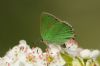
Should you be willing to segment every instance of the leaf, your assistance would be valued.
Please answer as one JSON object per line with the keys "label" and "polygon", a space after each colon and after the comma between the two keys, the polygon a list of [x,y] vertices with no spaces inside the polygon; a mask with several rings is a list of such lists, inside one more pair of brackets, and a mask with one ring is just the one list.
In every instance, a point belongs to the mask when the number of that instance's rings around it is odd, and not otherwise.
{"label": "leaf", "polygon": [[100,55],[99,55],[96,60],[100,66]]}
{"label": "leaf", "polygon": [[66,63],[65,66],[72,66],[72,64],[73,58],[69,55],[65,53],[61,53],[62,58],[64,59]]}
{"label": "leaf", "polygon": [[78,57],[75,58],[78,59],[79,63],[80,61],[81,66],[84,66],[84,62],[82,58]]}
{"label": "leaf", "polygon": [[60,44],[61,44],[61,45],[65,43],[65,41],[66,41],[71,38],[74,38],[74,33],[72,28],[69,24],[65,22],[60,20],[54,16],[48,13],[42,13],[41,19],[40,28],[41,35],[43,39],[43,41],[46,41],[47,43]]}

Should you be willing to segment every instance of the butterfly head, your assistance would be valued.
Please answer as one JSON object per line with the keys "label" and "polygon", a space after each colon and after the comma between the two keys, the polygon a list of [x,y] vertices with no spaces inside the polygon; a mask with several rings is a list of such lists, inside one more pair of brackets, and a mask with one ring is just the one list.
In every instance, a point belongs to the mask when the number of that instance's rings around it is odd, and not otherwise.
{"label": "butterfly head", "polygon": [[74,50],[78,48],[78,44],[75,39],[69,39],[66,43],[65,41],[65,45],[67,49],[69,49]]}

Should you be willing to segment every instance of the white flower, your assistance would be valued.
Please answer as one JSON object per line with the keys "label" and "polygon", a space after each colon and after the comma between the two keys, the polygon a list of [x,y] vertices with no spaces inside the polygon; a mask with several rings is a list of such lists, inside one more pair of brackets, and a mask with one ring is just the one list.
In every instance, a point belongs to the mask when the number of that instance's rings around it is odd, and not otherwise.
{"label": "white flower", "polygon": [[100,51],[98,50],[93,50],[90,55],[91,58],[95,59],[100,55]]}
{"label": "white flower", "polygon": [[74,51],[69,49],[65,48],[65,51],[69,54],[75,57],[75,56],[79,56],[80,52],[84,49],[81,48],[78,48],[75,50]]}
{"label": "white flower", "polygon": [[25,52],[27,52],[27,49],[31,48],[29,46],[29,44],[28,46],[25,40],[20,40],[19,43],[18,48],[19,46],[20,51]]}
{"label": "white flower", "polygon": [[80,56],[83,58],[90,58],[91,52],[90,50],[86,49],[85,49],[80,52]]}
{"label": "white flower", "polygon": [[11,63],[15,62],[17,60],[18,56],[17,57],[18,53],[17,50],[16,50],[12,49],[14,50],[9,50],[5,56],[2,58],[5,59],[6,62]]}
{"label": "white flower", "polygon": [[[42,49],[38,47],[33,48],[31,49],[29,45],[28,46],[25,40],[22,40],[18,43],[20,44],[16,46],[9,50],[4,57],[1,58],[0,56],[0,66],[64,66],[66,62],[65,61],[61,56],[60,53],[65,51],[64,50],[63,48],[62,48],[58,45],[49,44],[46,52],[43,53]],[[68,54],[73,55],[71,56],[75,59],[72,61],[72,66],[81,66],[81,62],[80,64],[81,61],[84,66],[84,62],[83,60],[84,58],[94,60],[92,61],[88,60],[86,63],[86,66],[90,66],[91,63],[92,65],[95,64],[98,66],[99,66],[97,62],[95,60],[98,55],[100,55],[100,51],[99,50],[95,50],[91,51],[87,49],[77,48],[79,47],[75,44],[73,44],[73,42],[75,43],[72,39],[71,41],[71,45],[67,46],[66,51]],[[78,57],[80,58],[80,62],[78,58],[75,58]],[[76,57],[74,57],[75,55]],[[68,48],[69,47],[71,48]]]}
{"label": "white flower", "polygon": [[95,59],[100,55],[100,51],[99,50],[95,50],[91,51],[87,49],[84,49],[84,50],[80,52],[80,56],[83,58],[90,58]]}
{"label": "white flower", "polygon": [[6,63],[1,63],[0,66],[8,66],[8,64]]}
{"label": "white flower", "polygon": [[32,49],[32,52],[35,56],[42,55],[43,52],[42,51],[39,47],[36,47]]}
{"label": "white flower", "polygon": [[8,66],[8,63],[4,60],[6,59],[0,58],[0,66]]}
{"label": "white flower", "polygon": [[54,57],[58,55],[59,54],[61,50],[60,46],[56,45],[54,45],[50,44],[48,50],[49,54]]}
{"label": "white flower", "polygon": [[27,44],[25,40],[21,40],[20,39],[19,44],[25,44],[26,45]]}

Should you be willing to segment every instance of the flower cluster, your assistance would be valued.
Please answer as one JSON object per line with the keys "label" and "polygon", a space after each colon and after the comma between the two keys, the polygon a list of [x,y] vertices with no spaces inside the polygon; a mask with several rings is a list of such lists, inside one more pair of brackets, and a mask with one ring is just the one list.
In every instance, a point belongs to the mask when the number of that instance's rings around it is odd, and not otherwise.
{"label": "flower cluster", "polygon": [[87,49],[82,49],[77,56],[74,56],[67,52],[66,48],[62,48],[59,46],[51,45],[53,44],[49,45],[49,46],[44,53],[41,49],[42,48],[36,47],[30,48],[29,44],[28,46],[25,40],[22,40],[18,43],[20,44],[16,46],[9,50],[4,57],[0,58],[0,66],[99,66],[99,62],[100,58],[99,60],[98,58],[100,54],[99,50],[95,50],[91,51]]}
{"label": "flower cluster", "polygon": [[[54,49],[49,48],[51,49],[47,49],[47,51],[43,53],[41,49],[38,47],[33,47],[32,49],[27,45],[26,41],[22,40],[19,42],[19,45],[14,47],[8,51],[6,55],[4,57],[0,58],[0,66],[62,66],[66,63],[65,62],[58,52],[57,49],[53,48]],[[57,54],[55,53],[57,50]]]}

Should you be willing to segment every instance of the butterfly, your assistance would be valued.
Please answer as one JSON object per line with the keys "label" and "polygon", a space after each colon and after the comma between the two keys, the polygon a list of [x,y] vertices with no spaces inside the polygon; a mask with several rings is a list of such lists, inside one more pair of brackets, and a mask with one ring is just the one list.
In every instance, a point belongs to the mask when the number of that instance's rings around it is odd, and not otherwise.
{"label": "butterfly", "polygon": [[49,13],[45,12],[43,12],[41,16],[40,29],[41,36],[43,40],[43,42],[45,42],[47,44],[61,45],[62,45],[68,40],[75,37],[75,36],[72,26],[65,21],[63,21],[57,18],[53,15]]}

